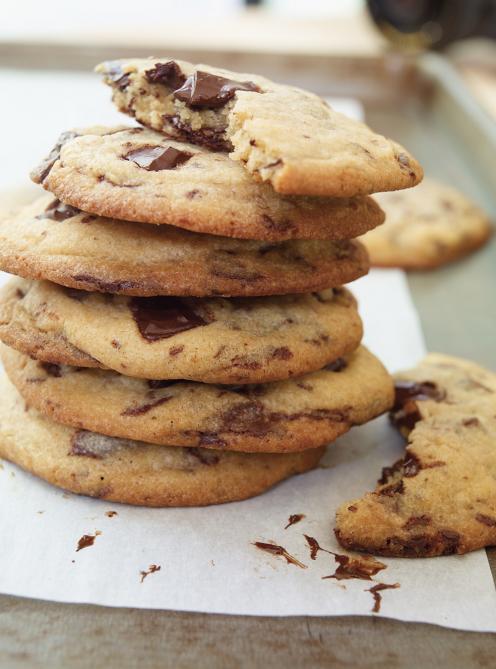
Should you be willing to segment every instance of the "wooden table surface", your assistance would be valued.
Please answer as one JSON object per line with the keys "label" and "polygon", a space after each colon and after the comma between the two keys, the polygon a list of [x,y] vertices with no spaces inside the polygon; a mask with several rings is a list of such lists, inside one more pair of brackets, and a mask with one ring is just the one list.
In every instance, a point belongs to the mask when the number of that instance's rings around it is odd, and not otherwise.
{"label": "wooden table surface", "polygon": [[[51,603],[0,595],[0,667],[10,669],[61,668],[82,669],[103,667],[107,669],[150,668],[156,667],[180,669],[194,667],[222,669],[243,667],[268,669],[278,667],[318,669],[328,667],[375,669],[431,667],[456,669],[487,668],[496,666],[496,635],[461,632],[430,625],[397,622],[381,618],[349,617],[328,618],[322,617],[267,618],[112,608]],[[495,319],[491,293],[495,285],[496,240],[482,251],[463,262],[441,270],[446,281],[440,281],[439,272],[410,275],[410,286],[422,320],[428,348],[456,354],[468,354],[477,340],[477,331],[488,332]],[[476,322],[465,322],[460,302],[447,296],[459,295],[458,282],[472,288],[470,313],[478,318]],[[480,341],[476,357],[482,363],[495,367],[494,341]],[[490,557],[494,577],[496,573],[496,549]]]}

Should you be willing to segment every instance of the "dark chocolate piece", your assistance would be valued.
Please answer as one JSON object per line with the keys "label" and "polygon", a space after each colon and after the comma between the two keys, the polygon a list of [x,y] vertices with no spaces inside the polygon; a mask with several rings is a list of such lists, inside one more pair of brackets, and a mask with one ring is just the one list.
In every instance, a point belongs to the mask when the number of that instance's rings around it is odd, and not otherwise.
{"label": "dark chocolate piece", "polygon": [[185,163],[192,157],[191,153],[178,150],[172,147],[152,146],[144,146],[137,149],[133,150],[123,156],[124,159],[133,162],[138,166],[149,171],[154,171],[171,170]]}
{"label": "dark chocolate piece", "polygon": [[48,219],[60,222],[77,215],[82,212],[77,208],[63,203],[59,200],[55,199],[47,206],[43,213],[42,213],[35,217],[38,219]]}
{"label": "dark chocolate piece", "polygon": [[200,108],[214,109],[224,106],[235,94],[237,90],[257,92],[260,93],[260,88],[252,82],[241,82],[229,79],[201,71],[197,71],[192,75],[188,77],[182,86],[173,93],[174,97],[192,108]]}
{"label": "dark chocolate piece", "polygon": [[206,321],[180,298],[164,296],[146,298],[133,298],[130,302],[130,309],[136,322],[141,335],[147,340],[151,342],[171,337],[181,332],[201,326],[206,325]]}
{"label": "dark chocolate piece", "polygon": [[408,431],[412,430],[417,422],[422,418],[416,402],[419,400],[426,400],[431,399],[437,401],[441,401],[446,397],[446,393],[433,382],[427,381],[421,383],[409,381],[396,381],[395,386],[395,402],[390,417],[393,424],[400,429],[404,428]]}
{"label": "dark chocolate piece", "polygon": [[173,61],[169,61],[165,63],[156,63],[152,69],[145,71],[145,77],[148,82],[152,84],[161,84],[175,90],[181,87],[187,79],[182,72],[177,63]]}
{"label": "dark chocolate piece", "polygon": [[60,135],[54,147],[49,154],[32,173],[33,180],[37,183],[43,183],[55,163],[59,158],[62,147],[70,140],[78,136],[77,132],[69,131],[70,132],[65,132]]}
{"label": "dark chocolate piece", "polygon": [[348,365],[347,361],[344,358],[340,357],[335,360],[324,367],[325,370],[328,371],[336,372],[340,372],[345,369]]}

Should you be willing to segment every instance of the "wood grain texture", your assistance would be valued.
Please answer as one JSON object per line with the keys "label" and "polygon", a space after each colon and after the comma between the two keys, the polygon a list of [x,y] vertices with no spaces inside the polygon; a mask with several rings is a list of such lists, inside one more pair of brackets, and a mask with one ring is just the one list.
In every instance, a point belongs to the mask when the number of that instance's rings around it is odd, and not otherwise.
{"label": "wood grain texture", "polygon": [[126,668],[216,669],[251,668],[275,669],[280,667],[381,669],[431,667],[478,669],[493,667],[496,650],[496,635],[460,632],[429,625],[403,623],[376,618],[267,618],[226,616],[108,608],[83,605],[64,605],[2,596],[0,600],[0,666],[10,669],[47,667],[51,669]]}

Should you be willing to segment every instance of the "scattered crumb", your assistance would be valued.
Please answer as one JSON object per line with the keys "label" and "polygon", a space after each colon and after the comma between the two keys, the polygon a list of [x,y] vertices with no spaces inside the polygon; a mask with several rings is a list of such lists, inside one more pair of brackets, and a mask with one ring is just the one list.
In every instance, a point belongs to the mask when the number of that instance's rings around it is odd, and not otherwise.
{"label": "scattered crumb", "polygon": [[308,567],[302,563],[296,558],[288,553],[282,546],[277,545],[273,543],[256,542],[255,541],[253,545],[259,549],[272,554],[272,555],[284,557],[288,564],[292,564],[301,568],[305,569]]}
{"label": "scattered crumb", "polygon": [[400,587],[400,583],[391,584],[379,583],[369,589],[365,590],[366,592],[370,592],[374,599],[374,605],[371,611],[375,613],[380,612],[382,596],[379,592],[388,589],[395,589]]}
{"label": "scattered crumb", "polygon": [[89,535],[85,534],[79,539],[76,551],[77,552],[85,548],[92,546],[97,536],[102,535],[101,531],[97,530],[94,535]]}
{"label": "scattered crumb", "polygon": [[288,522],[284,528],[285,529],[286,529],[302,520],[306,517],[305,514],[293,514],[289,516],[288,521]]}
{"label": "scattered crumb", "polygon": [[105,512],[105,515],[110,518],[114,517],[118,515],[118,512],[112,510],[108,510],[110,511]]}

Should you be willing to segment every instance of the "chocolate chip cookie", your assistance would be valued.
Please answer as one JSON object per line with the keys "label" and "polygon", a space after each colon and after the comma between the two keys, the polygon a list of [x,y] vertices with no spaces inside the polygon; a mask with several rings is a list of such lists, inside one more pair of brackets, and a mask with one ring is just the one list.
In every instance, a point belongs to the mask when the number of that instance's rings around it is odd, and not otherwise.
{"label": "chocolate chip cookie", "polygon": [[200,448],[175,448],[110,437],[57,424],[28,407],[8,380],[2,375],[0,386],[0,456],[54,485],[75,493],[99,498],[110,501],[153,507],[186,506],[200,506],[244,499],[257,495],[290,476],[305,472],[315,467],[323,454],[324,448],[289,454],[254,454],[210,451]]}
{"label": "chocolate chip cookie", "polygon": [[0,290],[0,340],[40,360],[69,365],[112,369],[128,376],[150,379],[185,379],[210,383],[258,383],[283,379],[313,371],[356,349],[362,337],[362,325],[353,296],[345,289],[339,288],[312,294],[255,298],[194,298],[160,297],[136,298],[78,291],[47,282],[33,282],[16,278]]}
{"label": "chocolate chip cookie", "polygon": [[375,491],[343,505],[337,512],[336,536],[344,547],[376,554],[407,557],[425,557],[466,552],[496,543],[496,375],[468,361],[440,354],[430,354],[414,369],[397,375],[395,405],[391,414],[392,420],[408,440],[404,457],[393,465],[385,468]]}
{"label": "chocolate chip cookie", "polygon": [[316,291],[350,282],[368,271],[368,255],[358,241],[291,240],[277,243],[234,239],[190,232],[171,226],[152,226],[95,217],[61,203],[52,196],[42,196],[33,203],[20,209],[17,214],[0,219],[0,269],[30,279],[46,279],[65,286],[85,290],[139,296],[173,295],[178,296],[247,296],[302,293]]}
{"label": "chocolate chip cookie", "polygon": [[145,223],[168,224],[199,232],[239,238],[278,241],[290,239],[348,239],[362,234],[380,224],[384,219],[381,209],[370,197],[362,196],[340,199],[278,196],[269,184],[256,183],[238,162],[231,161],[226,153],[216,153],[200,147],[171,140],[156,132],[142,128],[112,128],[100,127],[64,134],[48,157],[32,174],[32,178],[67,204],[98,215]]}
{"label": "chocolate chip cookie", "polygon": [[224,386],[184,382],[154,381],[126,377],[110,371],[61,366],[36,361],[1,344],[1,354],[8,375],[28,404],[57,421],[80,428],[122,438],[137,439],[152,443],[181,446],[199,446],[211,449],[253,452],[294,452],[322,446],[349,430],[354,425],[366,422],[390,408],[393,400],[393,382],[382,365],[367,349],[360,348],[346,359],[339,359],[324,369],[295,379],[265,384]]}
{"label": "chocolate chip cookie", "polygon": [[369,232],[362,239],[369,252],[373,266],[390,267],[399,267],[410,270],[434,268],[456,260],[484,245],[491,235],[492,228],[487,216],[483,211],[456,189],[431,179],[426,179],[417,187],[407,191],[380,194],[375,197],[387,215],[386,223],[378,229]]}
{"label": "chocolate chip cookie", "polygon": [[277,192],[284,194],[342,197],[412,187],[422,179],[422,169],[415,159],[400,145],[372,131],[365,125],[336,112],[318,96],[294,87],[277,84],[257,75],[236,73],[221,69],[164,58],[164,59],[128,59],[103,63],[96,68],[112,88],[114,101],[118,109],[134,117],[141,123],[170,136],[219,150],[231,151],[230,158],[240,162],[257,180],[270,183]]}

